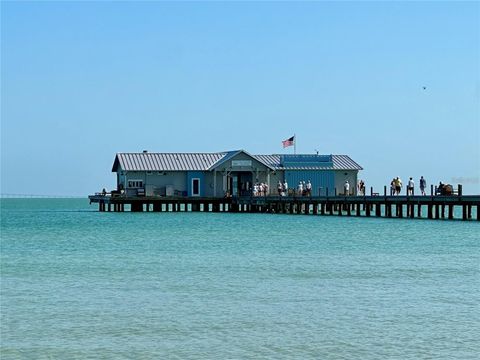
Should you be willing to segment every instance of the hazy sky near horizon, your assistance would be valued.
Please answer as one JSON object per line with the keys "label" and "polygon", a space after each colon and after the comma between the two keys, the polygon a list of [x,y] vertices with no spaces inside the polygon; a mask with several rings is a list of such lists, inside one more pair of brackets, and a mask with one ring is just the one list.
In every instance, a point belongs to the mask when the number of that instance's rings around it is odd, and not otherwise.
{"label": "hazy sky near horizon", "polygon": [[463,182],[467,193],[480,192],[480,2],[244,2],[1,2],[1,193],[83,195],[115,186],[115,176],[110,172],[115,153],[148,150],[154,152],[214,152],[241,148],[255,154],[291,153],[293,148],[282,149],[280,141],[297,134],[297,153],[348,154],[365,168],[361,173],[368,186],[383,187],[394,176],[419,178],[423,174],[429,182]]}

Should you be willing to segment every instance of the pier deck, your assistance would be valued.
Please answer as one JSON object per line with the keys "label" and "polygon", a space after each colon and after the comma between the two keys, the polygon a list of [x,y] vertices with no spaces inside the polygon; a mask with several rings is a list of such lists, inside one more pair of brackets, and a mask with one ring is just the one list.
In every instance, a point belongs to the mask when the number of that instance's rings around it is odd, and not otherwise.
{"label": "pier deck", "polygon": [[140,197],[114,196],[98,194],[89,196],[90,203],[99,203],[99,211],[108,211],[123,212],[126,208],[133,212],[151,211],[158,212],[171,212],[184,211],[265,213],[288,214],[324,215],[402,218],[455,219],[455,207],[461,207],[461,220],[469,220],[473,218],[480,222],[480,195],[444,196],[408,196],[404,195],[394,196],[291,196],[284,197],[274,196],[239,197],[225,198],[201,197]]}

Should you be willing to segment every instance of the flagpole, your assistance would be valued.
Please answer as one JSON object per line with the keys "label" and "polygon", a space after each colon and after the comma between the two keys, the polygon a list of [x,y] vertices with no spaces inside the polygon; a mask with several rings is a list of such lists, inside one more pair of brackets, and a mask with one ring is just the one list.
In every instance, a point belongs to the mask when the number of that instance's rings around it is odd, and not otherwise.
{"label": "flagpole", "polygon": [[294,155],[296,155],[296,143],[297,141],[296,134],[294,134]]}

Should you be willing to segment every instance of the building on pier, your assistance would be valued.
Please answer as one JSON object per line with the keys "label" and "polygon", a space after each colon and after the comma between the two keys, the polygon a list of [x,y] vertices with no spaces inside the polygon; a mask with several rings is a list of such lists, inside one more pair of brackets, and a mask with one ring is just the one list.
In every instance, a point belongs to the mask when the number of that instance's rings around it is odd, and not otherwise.
{"label": "building on pier", "polygon": [[328,190],[332,196],[336,188],[341,195],[346,179],[350,184],[350,195],[356,195],[356,186],[358,174],[362,167],[346,155],[314,155],[310,154],[294,155],[254,155],[241,150],[214,153],[152,153],[145,151],[138,153],[117,153],[111,170],[117,174],[117,189],[125,192],[127,196],[173,196],[196,197],[224,197],[227,193],[233,196],[250,196],[254,183],[267,183],[270,194],[277,194],[277,183],[287,181],[291,189],[295,189],[300,181],[310,181],[312,185],[312,196],[324,196]]}

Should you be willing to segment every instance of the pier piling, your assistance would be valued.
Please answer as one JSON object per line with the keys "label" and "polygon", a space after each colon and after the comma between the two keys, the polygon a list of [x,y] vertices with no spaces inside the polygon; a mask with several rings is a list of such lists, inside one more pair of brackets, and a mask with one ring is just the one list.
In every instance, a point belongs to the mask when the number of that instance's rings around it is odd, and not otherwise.
{"label": "pier piling", "polygon": [[395,206],[395,217],[409,219],[422,218],[422,207],[426,206],[426,218],[431,219],[442,219],[455,220],[455,208],[460,206],[461,212],[460,219],[467,220],[474,219],[480,222],[480,195],[444,196],[439,195],[431,196],[408,195],[398,196],[345,196],[343,194],[336,197],[332,196],[324,196],[304,197],[294,196],[280,197],[276,196],[224,198],[146,197],[115,197],[96,195],[89,197],[91,203],[98,203],[98,212],[125,212],[125,204],[130,206],[130,212],[212,212],[271,213],[315,215],[327,215],[369,217],[373,216],[378,217],[393,218],[393,206]]}

